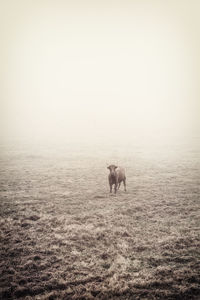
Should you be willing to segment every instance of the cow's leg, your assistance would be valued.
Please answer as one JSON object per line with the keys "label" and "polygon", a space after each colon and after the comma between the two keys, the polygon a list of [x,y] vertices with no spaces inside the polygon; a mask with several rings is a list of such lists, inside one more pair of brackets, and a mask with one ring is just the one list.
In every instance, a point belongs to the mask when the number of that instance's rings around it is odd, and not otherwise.
{"label": "cow's leg", "polygon": [[110,193],[112,193],[112,184],[110,184]]}
{"label": "cow's leg", "polygon": [[124,191],[126,191],[126,179],[125,177],[123,181],[124,187]]}
{"label": "cow's leg", "polygon": [[118,190],[120,188],[121,182],[118,184]]}
{"label": "cow's leg", "polygon": [[115,186],[115,193],[116,195],[118,183],[116,181]]}

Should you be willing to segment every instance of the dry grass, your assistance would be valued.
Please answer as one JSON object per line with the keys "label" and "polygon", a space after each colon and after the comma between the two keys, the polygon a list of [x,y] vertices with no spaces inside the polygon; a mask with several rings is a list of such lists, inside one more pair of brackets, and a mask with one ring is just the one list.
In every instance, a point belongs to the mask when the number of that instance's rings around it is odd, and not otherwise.
{"label": "dry grass", "polygon": [[200,161],[185,155],[185,159],[171,160],[164,157],[160,160],[156,157],[152,159],[119,157],[127,170],[127,193],[122,190],[116,196],[108,194],[107,172],[104,158],[96,158],[79,154],[62,157],[31,155],[23,153],[10,152],[1,156],[0,178],[1,182],[0,223],[1,244],[0,281],[0,295],[2,299],[171,299],[197,299],[200,294],[200,242],[199,231]]}

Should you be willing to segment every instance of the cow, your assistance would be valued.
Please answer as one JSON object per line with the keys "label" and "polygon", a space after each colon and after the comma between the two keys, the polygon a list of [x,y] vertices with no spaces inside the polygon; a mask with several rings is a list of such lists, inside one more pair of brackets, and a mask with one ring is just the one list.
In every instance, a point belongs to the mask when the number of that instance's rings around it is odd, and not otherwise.
{"label": "cow", "polygon": [[124,191],[126,191],[126,181],[125,170],[122,168],[115,165],[110,165],[106,168],[108,168],[110,172],[108,176],[108,178],[110,189],[110,193],[112,193],[112,187],[113,183],[115,185],[114,190],[116,195],[117,189],[119,189],[122,181],[123,181],[124,187]]}

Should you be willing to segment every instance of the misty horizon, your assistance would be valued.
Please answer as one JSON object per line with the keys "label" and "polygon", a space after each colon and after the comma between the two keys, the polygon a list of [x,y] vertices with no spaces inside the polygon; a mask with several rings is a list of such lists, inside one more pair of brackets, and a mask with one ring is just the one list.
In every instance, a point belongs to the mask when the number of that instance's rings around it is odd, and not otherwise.
{"label": "misty horizon", "polygon": [[1,36],[2,45],[0,62],[2,78],[0,110],[0,135],[2,143],[10,140],[23,141],[27,143],[45,141],[86,144],[105,143],[128,144],[136,141],[149,144],[156,140],[161,144],[172,144],[178,140],[188,140],[188,144],[192,138],[200,136],[199,110],[199,53],[200,49],[198,3],[193,6],[186,2],[167,3],[127,1],[123,4],[97,3],[86,1],[84,5],[79,1],[73,4],[65,1],[33,3],[25,1],[15,2],[5,2],[1,4],[3,14],[1,18],[2,25]]}

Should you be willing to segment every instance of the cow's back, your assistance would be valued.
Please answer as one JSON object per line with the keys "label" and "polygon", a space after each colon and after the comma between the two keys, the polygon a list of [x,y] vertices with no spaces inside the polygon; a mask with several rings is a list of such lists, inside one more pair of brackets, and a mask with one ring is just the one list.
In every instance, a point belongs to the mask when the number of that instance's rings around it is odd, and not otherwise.
{"label": "cow's back", "polygon": [[121,167],[118,167],[116,170],[117,175],[118,177],[118,181],[119,183],[123,180],[125,179],[125,169]]}

